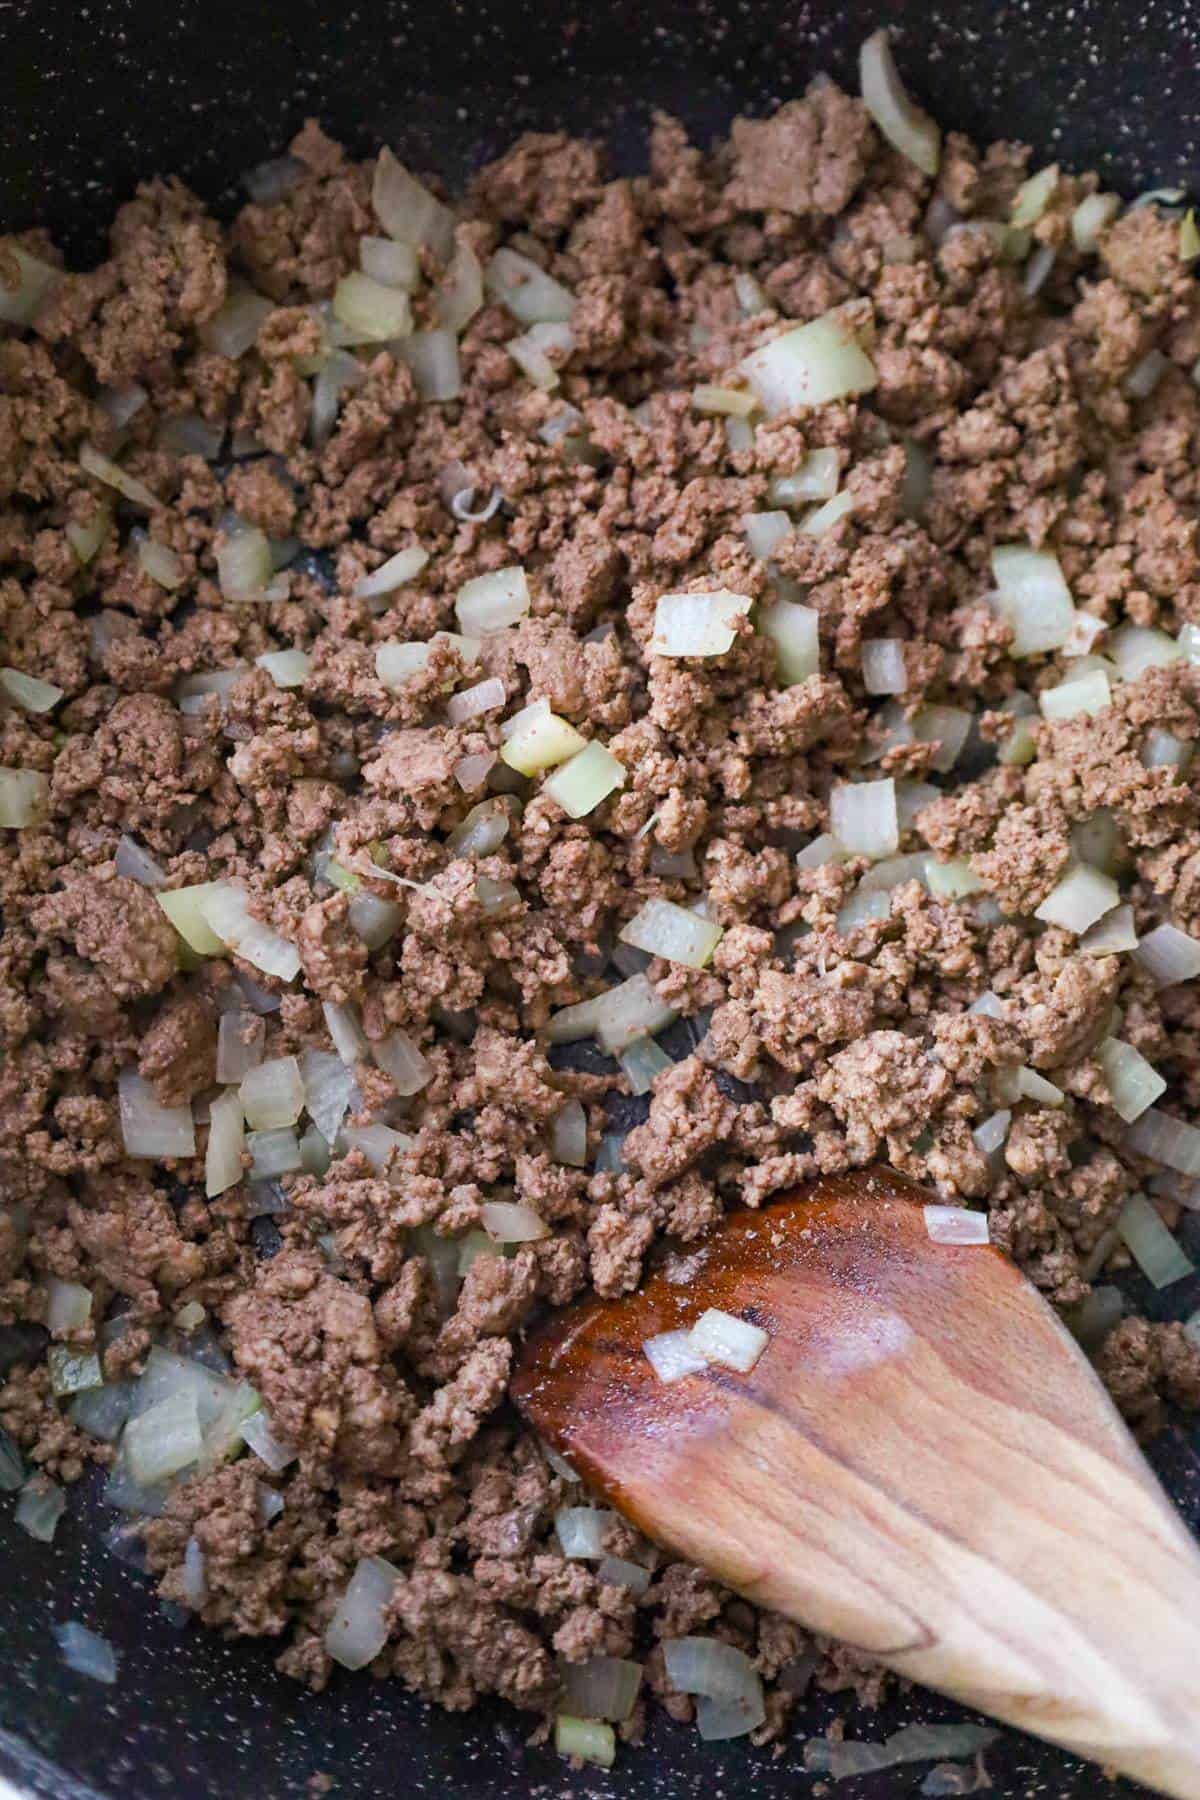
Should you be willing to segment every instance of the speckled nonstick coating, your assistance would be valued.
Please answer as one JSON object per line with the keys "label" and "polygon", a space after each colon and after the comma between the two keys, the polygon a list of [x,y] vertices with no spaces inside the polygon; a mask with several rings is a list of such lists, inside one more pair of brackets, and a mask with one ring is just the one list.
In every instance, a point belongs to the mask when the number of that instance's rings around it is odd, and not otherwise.
{"label": "speckled nonstick coating", "polygon": [[[114,208],[147,173],[178,173],[224,210],[234,204],[236,172],[279,150],[309,112],[360,152],[385,139],[414,164],[458,178],[525,128],[557,126],[609,138],[620,170],[643,164],[646,120],[656,105],[674,111],[701,137],[722,130],[736,111],[765,111],[822,69],[850,82],[857,43],[881,21],[895,25],[905,78],[941,120],[982,137],[1019,136],[1074,166],[1096,166],[1126,192],[1161,183],[1200,185],[1200,9],[1190,0],[1038,0],[928,4],[708,4],[703,0],[535,0],[328,3],[128,0],[0,0],[0,229],[45,223],[77,263],[97,257]],[[317,1772],[332,1778],[334,1794],[366,1800],[505,1800],[593,1795],[639,1800],[802,1800],[819,1782],[803,1772],[799,1743],[845,1709],[835,1700],[814,1701],[781,1758],[739,1742],[703,1748],[692,1730],[658,1723],[642,1752],[623,1752],[614,1771],[573,1774],[549,1751],[522,1748],[527,1722],[497,1707],[454,1718],[366,1677],[340,1676],[316,1699],[274,1673],[270,1649],[170,1624],[144,1580],[102,1548],[113,1515],[76,1493],[53,1547],[36,1545],[0,1513],[0,1777],[52,1800],[300,1800]],[[1002,1800],[1107,1800],[1136,1792],[1035,1741],[1008,1736],[987,1758]],[[121,1685],[104,1689],[64,1671],[49,1626],[72,1616],[107,1635],[121,1653]],[[1200,1483],[1193,1444],[1177,1429],[1154,1445],[1151,1456],[1186,1517],[1200,1525]],[[905,1722],[959,1717],[951,1705],[917,1691],[878,1714],[850,1717],[849,1734],[877,1737]],[[835,1800],[897,1800],[918,1793],[925,1769],[905,1768],[828,1787]],[[1159,1296],[1134,1276],[1128,1283],[1136,1307],[1159,1317],[1183,1317],[1200,1303],[1194,1281]],[[1200,1215],[1187,1215],[1182,1236],[1200,1254]]]}

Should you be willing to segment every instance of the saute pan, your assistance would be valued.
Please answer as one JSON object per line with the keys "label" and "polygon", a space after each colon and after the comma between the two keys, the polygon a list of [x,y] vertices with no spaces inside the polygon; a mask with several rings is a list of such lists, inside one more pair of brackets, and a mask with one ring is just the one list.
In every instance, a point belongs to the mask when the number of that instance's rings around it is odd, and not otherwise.
{"label": "saute pan", "polygon": [[[882,22],[893,26],[906,82],[948,127],[1031,141],[1041,159],[1094,168],[1128,195],[1155,184],[1200,186],[1200,11],[1186,0],[921,0],[914,5],[808,0],[512,0],[269,0],[0,0],[0,231],[45,223],[76,268],[98,258],[114,208],[150,173],[178,173],[221,212],[238,203],[237,173],[279,150],[309,113],[361,154],[386,140],[409,162],[457,182],[524,129],[564,128],[608,139],[617,173],[641,166],[650,111],[670,109],[702,140],[724,130],[738,111],[761,112],[796,93],[821,69],[851,84],[857,45]],[[83,1485],[51,1546],[35,1544],[0,1513],[0,1788],[62,1800],[277,1800],[320,1794],[506,1800],[519,1796],[621,1795],[623,1800],[790,1800],[813,1791],[798,1746],[845,1708],[819,1697],[800,1718],[795,1739],[779,1758],[741,1742],[703,1747],[692,1730],[659,1721],[642,1751],[623,1753],[614,1771],[574,1774],[547,1749],[526,1750],[527,1721],[500,1707],[452,1718],[368,1677],[340,1676],[316,1698],[275,1673],[269,1645],[231,1644],[167,1617],[147,1580],[103,1547],[111,1519]],[[997,1800],[1106,1800],[1135,1793],[1034,1740],[1008,1736],[987,1756]],[[50,1630],[73,1617],[107,1636],[121,1656],[120,1684],[103,1688],[65,1670]],[[1188,1434],[1176,1425],[1151,1452],[1183,1515],[1200,1525],[1200,1463]],[[950,1704],[915,1691],[878,1714],[850,1717],[849,1733],[880,1737],[904,1722],[956,1718]],[[923,1771],[908,1768],[837,1784],[837,1800],[894,1800],[918,1792]],[[1200,1304],[1194,1281],[1157,1295],[1135,1275],[1128,1284],[1137,1310],[1183,1318]],[[1200,1253],[1200,1215],[1186,1214],[1184,1237]],[[0,1372],[14,1348],[0,1333]]]}

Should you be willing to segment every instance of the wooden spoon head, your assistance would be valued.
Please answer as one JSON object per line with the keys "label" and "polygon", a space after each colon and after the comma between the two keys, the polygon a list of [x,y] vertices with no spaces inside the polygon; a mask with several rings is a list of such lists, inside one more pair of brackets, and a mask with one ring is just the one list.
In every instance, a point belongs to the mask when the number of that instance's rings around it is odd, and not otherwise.
{"label": "wooden spoon head", "polygon": [[[1187,1609],[1200,1603],[1200,1559],[1081,1352],[1044,1300],[994,1247],[950,1247],[929,1239],[917,1186],[883,1169],[815,1182],[762,1211],[731,1214],[698,1245],[656,1269],[639,1293],[617,1301],[592,1300],[557,1315],[528,1344],[511,1392],[540,1435],[649,1537],[704,1567],[745,1596],[873,1653],[905,1674],[1181,1794],[1200,1795],[1200,1755],[1172,1764],[1183,1729],[1162,1657],[1195,1660],[1200,1640]],[[641,1346],[653,1335],[690,1326],[710,1306],[760,1324],[770,1341],[749,1375],[714,1366],[670,1385],[658,1380]],[[1150,1610],[1153,1658],[1129,1620]],[[1144,1693],[1150,1661],[1161,1673]],[[1200,1729],[1189,1693],[1190,1730]]]}

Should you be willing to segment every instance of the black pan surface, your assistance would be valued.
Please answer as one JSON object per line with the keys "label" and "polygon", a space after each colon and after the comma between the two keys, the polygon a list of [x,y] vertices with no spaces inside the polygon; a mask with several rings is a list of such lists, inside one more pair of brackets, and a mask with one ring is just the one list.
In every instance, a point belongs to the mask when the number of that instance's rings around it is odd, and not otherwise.
{"label": "black pan surface", "polygon": [[[237,201],[236,173],[279,151],[308,114],[362,153],[387,140],[413,165],[459,180],[523,129],[563,127],[609,140],[617,173],[643,167],[646,125],[654,107],[675,111],[701,140],[723,131],[737,111],[761,112],[796,93],[821,69],[851,85],[857,44],[880,23],[893,24],[907,82],[944,123],[989,138],[1017,135],[1073,167],[1097,167],[1124,192],[1176,182],[1200,191],[1200,11],[1186,0],[949,0],[928,4],[665,0],[470,0],[362,0],[340,5],[310,1],[0,0],[0,230],[45,223],[78,267],[99,258],[114,209],[148,173],[177,173],[226,213]],[[500,1707],[452,1718],[368,1677],[341,1677],[315,1699],[274,1673],[269,1647],[226,1643],[166,1617],[146,1580],[103,1546],[113,1519],[83,1484],[51,1547],[34,1544],[0,1508],[0,1777],[48,1800],[292,1800],[324,1791],[371,1800],[395,1795],[480,1800],[620,1795],[626,1800],[788,1800],[821,1792],[821,1780],[804,1774],[799,1744],[844,1710],[839,1702],[815,1699],[781,1757],[738,1743],[703,1748],[692,1731],[660,1722],[642,1752],[623,1752],[613,1773],[573,1773],[550,1751],[524,1748],[527,1721]],[[987,1756],[997,1795],[1009,1800],[1132,1800],[1136,1790],[1033,1740],[1010,1734]],[[73,1617],[107,1636],[122,1656],[120,1685],[105,1689],[63,1670],[50,1628]],[[1200,1529],[1200,1464],[1192,1438],[1177,1426],[1154,1445],[1152,1459],[1190,1524]],[[848,1733],[878,1738],[908,1721],[961,1718],[954,1706],[916,1690],[877,1715],[850,1715]],[[898,1800],[918,1793],[925,1770],[908,1768],[824,1787],[837,1800]],[[1200,1304],[1200,1282],[1180,1283],[1161,1297],[1135,1276],[1127,1283],[1136,1309],[1183,1318]],[[1200,1260],[1200,1216],[1189,1215],[1183,1239]]]}

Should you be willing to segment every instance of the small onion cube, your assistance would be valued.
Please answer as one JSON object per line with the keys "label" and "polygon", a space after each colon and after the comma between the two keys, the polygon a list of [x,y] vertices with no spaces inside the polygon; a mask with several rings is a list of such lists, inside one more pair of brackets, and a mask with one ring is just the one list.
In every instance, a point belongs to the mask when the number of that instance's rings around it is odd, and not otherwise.
{"label": "small onion cube", "polygon": [[1109,634],[1107,648],[1123,682],[1135,682],[1148,668],[1171,665],[1184,655],[1179,642],[1158,629],[1126,624]]}
{"label": "small onion cube", "polygon": [[128,1156],[135,1158],[160,1159],[190,1157],[195,1154],[195,1130],[190,1106],[164,1107],[159,1104],[152,1087],[132,1068],[121,1071],[118,1082],[119,1112],[123,1143]]}
{"label": "small onion cube", "polygon": [[569,290],[550,276],[532,260],[509,248],[503,247],[495,252],[484,270],[484,284],[489,297],[506,307],[513,316],[525,324],[569,322],[574,305],[574,297]]}
{"label": "small onion cube", "polygon": [[643,1678],[641,1664],[619,1658],[601,1655],[589,1658],[586,1662],[565,1664],[562,1668],[564,1702],[574,1716],[589,1720],[602,1719],[617,1723],[624,1721],[631,1712]]}
{"label": "small onion cube", "polygon": [[510,566],[469,580],[458,590],[455,608],[462,631],[469,636],[485,636],[517,623],[529,612],[531,600],[525,571],[519,564]]}
{"label": "small onion cube", "polygon": [[65,696],[63,689],[11,667],[0,668],[0,690],[15,704],[30,713],[39,714],[49,711]]}
{"label": "small onion cube", "polygon": [[1146,1110],[1125,1134],[1125,1145],[1135,1153],[1162,1164],[1187,1176],[1200,1176],[1200,1130],[1168,1115],[1152,1106]]}
{"label": "small onion cube", "polygon": [[1122,905],[1107,913],[1084,933],[1079,942],[1079,950],[1090,955],[1107,955],[1136,950],[1138,943],[1132,906]]}
{"label": "small onion cube", "polygon": [[694,410],[703,414],[734,417],[742,419],[748,418],[757,408],[756,398],[750,391],[705,384],[692,389],[691,404]]}
{"label": "small onion cube", "polygon": [[159,501],[147,486],[122,469],[114,462],[100,453],[88,442],[80,448],[79,464],[82,469],[119,493],[130,503],[145,510],[152,510],[158,507]]}
{"label": "small onion cube", "polygon": [[552,1153],[556,1161],[570,1167],[585,1167],[587,1159],[587,1114],[579,1099],[570,1099],[554,1119],[551,1132],[551,1143]]}
{"label": "small onion cube", "polygon": [[1010,213],[1010,224],[1017,229],[1026,229],[1037,223],[1044,213],[1058,184],[1060,173],[1058,164],[1052,164],[1045,167],[1024,181],[1018,189],[1013,201]]}
{"label": "small onion cube", "polygon": [[362,272],[374,282],[390,287],[411,290],[417,286],[420,276],[420,264],[414,246],[388,238],[368,235],[359,240],[359,261]]}
{"label": "small onion cube", "polygon": [[972,1136],[977,1148],[985,1155],[991,1155],[1002,1148],[1007,1136],[1011,1122],[1011,1110],[1003,1109],[995,1112],[972,1131]]}
{"label": "small onion cube", "polygon": [[940,162],[941,132],[937,122],[914,103],[904,90],[892,54],[887,29],[879,29],[862,44],[859,60],[860,86],[863,102],[879,130],[891,145],[926,175],[931,177],[937,174]]}
{"label": "small onion cube", "polygon": [[561,1712],[555,1719],[555,1748],[560,1755],[607,1769],[612,1767],[616,1757],[616,1740],[613,1725],[598,1720],[580,1718]]}
{"label": "small onion cube", "polygon": [[744,515],[741,522],[749,550],[756,558],[765,559],[771,557],[781,544],[793,532],[793,522],[785,511],[772,511]]}
{"label": "small onion cube", "polygon": [[103,1385],[103,1376],[98,1356],[91,1352],[78,1352],[64,1345],[54,1344],[49,1347],[46,1358],[52,1392],[57,1399],[97,1389]]}
{"label": "small onion cube", "polygon": [[393,555],[371,573],[361,578],[350,592],[354,598],[370,598],[391,593],[414,579],[430,561],[429,553],[418,545],[411,545]]}
{"label": "small onion cube", "polygon": [[228,1091],[212,1102],[210,1110],[210,1125],[205,1164],[205,1190],[208,1198],[215,1198],[240,1181],[242,1174],[242,1159],[245,1141],[243,1108],[238,1095]]}
{"label": "small onion cube", "polygon": [[644,974],[638,974],[598,998],[595,1003],[595,1035],[600,1046],[607,1054],[615,1056],[639,1038],[654,1035],[675,1019],[677,1011],[661,1000]]}
{"label": "small onion cube", "polygon": [[618,1061],[629,1083],[631,1094],[640,1095],[649,1092],[657,1075],[673,1065],[672,1060],[653,1040],[647,1038],[636,1041],[619,1054]]}
{"label": "small onion cube", "polygon": [[1016,1096],[1052,1108],[1058,1108],[1064,1103],[1065,1095],[1063,1091],[1029,1066],[1023,1065],[1016,1070]]}
{"label": "small onion cube", "polygon": [[280,1473],[296,1460],[297,1452],[284,1445],[275,1434],[265,1409],[260,1407],[245,1420],[241,1428],[241,1434],[246,1444],[273,1473]]}
{"label": "small onion cube", "polygon": [[370,952],[379,949],[394,937],[402,921],[402,909],[394,902],[381,899],[369,893],[356,893],[350,898],[348,918],[351,928]]}
{"label": "small onion cube", "polygon": [[263,598],[272,580],[274,569],[269,540],[259,528],[236,521],[227,524],[216,550],[218,581],[222,594],[228,599],[242,601]]}
{"label": "small onion cube", "polygon": [[622,942],[644,951],[691,968],[700,969],[706,966],[723,934],[721,927],[689,910],[663,899],[652,899],[645,902],[618,934]]}
{"label": "small onion cube", "polygon": [[340,1142],[347,1151],[358,1150],[377,1174],[387,1174],[391,1172],[394,1161],[409,1149],[413,1141],[411,1137],[380,1124],[361,1127],[344,1128],[340,1135]]}
{"label": "small onion cube", "polygon": [[927,1233],[932,1241],[943,1244],[969,1246],[987,1244],[990,1240],[987,1214],[959,1207],[936,1205],[924,1205],[923,1210]]}
{"label": "small onion cube", "polygon": [[1131,1123],[1143,1114],[1166,1090],[1166,1081],[1134,1046],[1111,1036],[1099,1045],[1096,1055],[1110,1093],[1113,1107],[1127,1123]]}
{"label": "small onion cube", "polygon": [[816,610],[782,598],[778,598],[758,612],[758,629],[775,644],[777,672],[784,685],[792,687],[820,669],[819,634],[819,615]]}
{"label": "small onion cube", "polygon": [[42,772],[0,767],[0,827],[11,829],[24,829],[36,823],[44,812],[49,795],[49,778]]}
{"label": "small onion cube", "polygon": [[14,1522],[36,1540],[46,1543],[53,1542],[59,1521],[66,1508],[66,1496],[62,1489],[45,1474],[37,1473],[28,1480],[20,1491],[14,1514]]}
{"label": "small onion cube", "polygon": [[1082,675],[1071,677],[1057,686],[1043,690],[1039,696],[1040,709],[1045,718],[1051,720],[1067,719],[1082,714],[1095,716],[1109,708],[1112,700],[1111,688],[1106,674],[1101,670],[1092,670]]}
{"label": "small onion cube", "polygon": [[143,1486],[155,1485],[198,1461],[204,1446],[195,1395],[181,1389],[130,1420],[122,1440],[122,1455],[135,1482]]}
{"label": "small onion cube", "polygon": [[833,862],[846,862],[848,853],[832,834],[822,833],[797,853],[795,859],[797,867],[803,870],[815,869]]}
{"label": "small onion cube", "polygon": [[118,1668],[117,1657],[112,1645],[103,1637],[74,1620],[54,1626],[54,1635],[60,1650],[63,1663],[73,1672],[105,1684],[116,1684]]}
{"label": "small onion cube", "polygon": [[88,1323],[92,1314],[93,1294],[89,1287],[52,1277],[46,1283],[47,1298],[45,1322],[48,1330],[54,1335],[80,1329]]}
{"label": "small onion cube", "polygon": [[434,1070],[420,1049],[408,1033],[398,1028],[373,1045],[375,1061],[391,1078],[401,1097],[408,1097],[422,1090],[432,1078]]}
{"label": "small onion cube", "polygon": [[433,298],[434,315],[438,326],[452,332],[461,332],[483,305],[484,296],[482,267],[474,250],[468,242],[459,239]]}
{"label": "small onion cube", "polygon": [[282,1174],[294,1172],[303,1166],[296,1132],[288,1127],[248,1133],[245,1146],[252,1158],[249,1176],[254,1181],[270,1180]]}
{"label": "small onion cube", "polygon": [[768,499],[776,506],[790,507],[809,502],[821,502],[832,498],[838,490],[839,470],[838,452],[830,447],[811,451],[793,474],[773,477],[768,486]]}
{"label": "small onion cube", "polygon": [[1039,654],[1061,647],[1067,640],[1074,622],[1075,608],[1056,555],[1052,552],[1035,550],[1026,544],[998,545],[992,552],[992,569],[998,592],[998,607],[1013,629],[1012,656],[1021,657]]}
{"label": "small onion cube", "polygon": [[150,889],[161,887],[167,878],[162,868],[144,847],[127,835],[122,835],[118,842],[114,861],[117,874],[133,880]]}
{"label": "small onion cube", "polygon": [[596,1571],[597,1580],[603,1584],[622,1587],[635,1595],[640,1595],[645,1592],[652,1578],[650,1570],[639,1564],[618,1557],[606,1556],[600,1563]]}
{"label": "small onion cube", "polygon": [[1170,923],[1164,923],[1154,928],[1138,941],[1135,953],[1136,959],[1148,972],[1159,987],[1167,987],[1200,975],[1200,942]]}
{"label": "small onion cube", "polygon": [[[293,980],[300,970],[300,958],[295,946],[252,916],[246,891],[234,883],[207,884],[207,890],[198,902],[204,918],[221,943],[256,968],[285,982]],[[161,903],[167,896],[159,896]]]}
{"label": "small onion cube", "polygon": [[544,785],[543,792],[557,804],[572,820],[585,817],[613,792],[624,784],[626,773],[624,765],[601,744],[593,740],[562,764]]}
{"label": "small onion cube", "polygon": [[1086,196],[1076,207],[1071,218],[1072,237],[1075,248],[1082,254],[1094,254],[1098,247],[1100,234],[1113,222],[1122,207],[1119,195],[1108,193],[1099,193]]}
{"label": "small onion cube", "polygon": [[863,640],[861,651],[863,685],[868,694],[900,694],[906,691],[908,682],[903,641],[898,639]]}
{"label": "small onion cube", "polygon": [[749,613],[752,603],[750,597],[724,589],[711,592],[681,592],[662,595],[656,605],[653,633],[649,646],[650,654],[669,657],[712,656],[728,653],[737,636],[735,620]]}
{"label": "small onion cube", "polygon": [[1080,862],[1056,885],[1036,909],[1034,916],[1045,923],[1059,926],[1079,936],[1120,902],[1120,894],[1116,883],[1109,875]]}
{"label": "small onion cube", "polygon": [[447,718],[450,725],[457,726],[504,706],[507,696],[505,685],[500,677],[490,677],[453,695],[447,703]]}
{"label": "small onion cube", "polygon": [[530,776],[574,758],[585,748],[586,740],[569,722],[550,712],[535,716],[504,740],[500,752],[501,760],[522,775]]}
{"label": "small onion cube", "polygon": [[388,1630],[385,1615],[399,1578],[399,1571],[379,1556],[360,1559],[326,1630],[324,1641],[326,1651],[335,1662],[350,1670],[361,1669],[374,1660],[387,1642]]}
{"label": "small onion cube", "polygon": [[403,243],[429,247],[441,260],[449,255],[454,243],[454,214],[413,176],[388,148],[384,147],[377,158],[372,187],[372,205],[378,219],[389,236]]}
{"label": "small onion cube", "polygon": [[20,326],[31,325],[51,290],[62,277],[62,271],[34,256],[9,238],[3,245],[4,259],[16,262],[18,281],[15,288],[8,285],[6,276],[0,280],[0,322]]}
{"label": "small onion cube", "polygon": [[590,1507],[571,1507],[562,1509],[555,1515],[554,1528],[562,1554],[571,1560],[599,1560],[605,1553],[603,1543],[604,1534],[616,1516],[611,1511]]}
{"label": "small onion cube", "polygon": [[660,1333],[644,1341],[642,1348],[658,1379],[664,1383],[671,1384],[691,1374],[702,1372],[708,1365],[708,1358],[693,1347],[691,1332],[685,1329]]}
{"label": "small onion cube", "polygon": [[339,280],[333,296],[332,309],[334,317],[353,334],[370,342],[405,337],[412,329],[411,304],[407,292],[374,279],[359,271],[353,271]]}
{"label": "small onion cube", "polygon": [[806,514],[798,528],[805,535],[820,536],[852,513],[855,503],[854,495],[848,489],[836,494],[823,504]]}
{"label": "small onion cube", "polygon": [[829,313],[801,326],[788,330],[742,359],[739,368],[769,418],[802,407],[816,407],[847,396],[869,391],[876,386],[878,377],[872,361],[836,314]]}
{"label": "small onion cube", "polygon": [[664,1666],[671,1685],[676,1691],[725,1701],[747,1701],[761,1688],[760,1678],[749,1657],[734,1647],[714,1638],[687,1636],[664,1641],[662,1646]]}
{"label": "small onion cube", "polygon": [[757,1695],[743,1700],[722,1700],[697,1695],[695,1706],[697,1731],[702,1741],[725,1741],[748,1734],[763,1723],[766,1715],[764,1699],[761,1690]]}
{"label": "small onion cube", "polygon": [[218,1028],[216,1076],[218,1082],[224,1084],[238,1083],[262,1062],[265,1033],[265,1023],[261,1017],[239,1009],[222,1014]]}
{"label": "small onion cube", "polygon": [[1128,1201],[1117,1222],[1117,1232],[1145,1275],[1157,1289],[1162,1289],[1195,1273],[1195,1266],[1167,1227],[1156,1209],[1144,1194],[1134,1194]]}
{"label": "small onion cube", "polygon": [[[939,891],[928,878],[927,871],[933,860],[921,851],[887,858],[873,865],[864,875],[855,890],[856,894],[876,892],[888,892],[906,882],[915,880],[935,891]],[[948,871],[953,865],[937,865]],[[948,884],[946,892],[952,891]]]}
{"label": "small onion cube", "polygon": [[689,1346],[708,1363],[716,1363],[743,1373],[749,1373],[760,1359],[769,1341],[768,1333],[751,1322],[715,1308],[710,1308],[703,1313],[689,1334]]}
{"label": "small onion cube", "polygon": [[[351,1067],[364,1059],[368,1052],[369,1045],[356,1008],[351,1005],[323,1001],[323,1015],[339,1058],[344,1065]],[[306,1093],[309,1086],[306,1079]]]}
{"label": "small onion cube", "polygon": [[304,1085],[299,1064],[293,1055],[260,1063],[248,1071],[242,1080],[239,1092],[247,1123],[256,1131],[265,1131],[295,1124],[305,1103]]}
{"label": "small onion cube", "polygon": [[431,649],[429,644],[424,642],[385,642],[378,645],[375,652],[375,671],[381,685],[393,693],[399,693],[410,679],[424,669],[430,659]]}
{"label": "small onion cube", "polygon": [[389,347],[395,356],[407,366],[412,374],[419,397],[425,402],[444,403],[457,399],[463,390],[458,342],[452,330],[440,327],[436,329],[417,331],[394,341]]}
{"label": "small onion cube", "polygon": [[896,853],[900,844],[894,779],[886,779],[868,782],[835,784],[830,793],[830,817],[832,834],[845,851],[852,855],[865,855],[873,860]]}
{"label": "small onion cube", "polygon": [[267,671],[276,687],[286,690],[303,687],[311,666],[311,657],[297,647],[276,652],[264,653],[255,659],[257,665]]}
{"label": "small onion cube", "polygon": [[550,1226],[532,1209],[519,1203],[495,1201],[484,1201],[480,1208],[480,1221],[485,1231],[496,1243],[516,1243],[537,1241],[550,1235]]}

